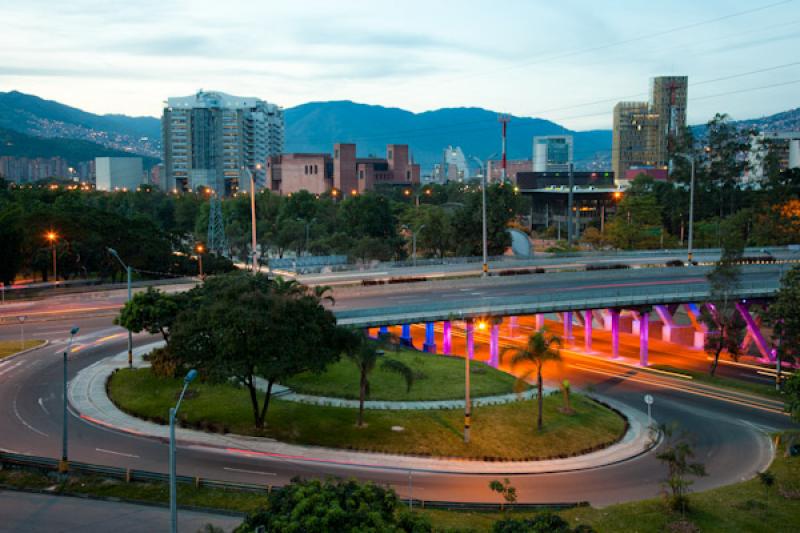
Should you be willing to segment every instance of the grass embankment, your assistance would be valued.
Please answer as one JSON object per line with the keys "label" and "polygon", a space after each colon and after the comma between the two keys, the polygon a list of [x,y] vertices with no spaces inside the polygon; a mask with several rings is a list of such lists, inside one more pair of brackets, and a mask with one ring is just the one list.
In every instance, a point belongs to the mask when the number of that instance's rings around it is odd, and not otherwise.
{"label": "grass embankment", "polygon": [[29,339],[22,343],[17,340],[8,340],[0,341],[0,359],[7,357],[21,351],[39,346],[44,344],[44,340]]}
{"label": "grass embankment", "polygon": [[[722,377],[717,375],[713,377],[707,372],[701,372],[674,367],[667,365],[651,365],[651,368],[689,376],[694,381],[723,388],[730,388],[742,392],[760,395],[774,399],[783,400],[782,394],[775,390],[774,383],[769,385],[754,383],[727,377]],[[789,375],[785,374],[784,379],[788,379]]]}
{"label": "grass embankment", "polygon": [[[180,420],[189,427],[248,435],[265,436],[292,443],[377,452],[480,459],[528,460],[570,456],[607,446],[623,436],[626,426],[624,419],[614,412],[577,394],[572,396],[575,415],[560,414],[561,396],[545,397],[544,408],[545,428],[540,432],[535,431],[535,407],[532,399],[503,405],[474,408],[470,445],[463,444],[463,411],[459,409],[399,411],[368,410],[365,414],[366,428],[355,426],[356,409],[315,406],[273,399],[267,415],[267,428],[260,432],[254,428],[249,397],[246,390],[232,385],[212,385],[200,383],[192,385],[181,407]],[[163,423],[183,382],[179,379],[158,378],[147,369],[130,370],[122,369],[113,375],[108,386],[110,397],[121,408],[131,414]],[[402,427],[403,431],[393,431],[396,426]]]}
{"label": "grass embankment", "polygon": [[[776,476],[776,482],[768,497],[758,478],[732,485],[690,495],[691,509],[686,518],[704,533],[754,532],[785,533],[796,532],[800,521],[800,457],[784,457],[784,449],[781,445],[769,470]],[[663,500],[653,499],[610,506],[602,509],[586,507],[572,509],[558,513],[572,524],[589,524],[599,533],[634,532],[644,533],[670,531],[667,525],[680,519],[680,515],[668,513]],[[437,529],[455,528],[461,530],[482,532],[491,530],[491,526],[494,521],[503,517],[502,513],[457,512],[442,511],[421,511],[428,514]],[[513,512],[510,516],[522,518],[533,514],[526,512]],[[688,529],[677,529],[674,531],[691,531]]]}
{"label": "grass embankment", "polygon": [[[384,370],[378,365],[370,375],[370,400],[412,401],[425,400],[449,400],[463,398],[464,392],[464,358],[436,355],[430,355],[406,350],[397,352],[387,352],[384,357],[400,361],[412,368],[415,374],[415,380],[411,390],[407,392],[405,382],[398,374]],[[293,377],[284,384],[298,393],[354,399],[358,399],[359,389],[359,376],[356,366],[349,360],[345,358],[331,365],[323,374],[304,373]],[[471,392],[473,397],[479,397],[506,394],[512,391],[514,377],[482,363],[473,362],[471,366]]]}

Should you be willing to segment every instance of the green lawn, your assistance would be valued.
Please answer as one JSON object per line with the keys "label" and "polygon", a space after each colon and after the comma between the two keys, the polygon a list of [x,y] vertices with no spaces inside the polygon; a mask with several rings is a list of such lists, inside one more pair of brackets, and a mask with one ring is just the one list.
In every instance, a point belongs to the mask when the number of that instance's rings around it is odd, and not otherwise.
{"label": "green lawn", "polygon": [[[462,398],[464,394],[464,358],[427,354],[408,350],[396,352],[387,352],[384,357],[399,360],[412,368],[415,373],[415,382],[408,393],[404,380],[397,374],[381,369],[379,364],[370,375],[371,400],[448,400]],[[304,373],[293,377],[284,384],[297,392],[314,395],[358,399],[359,389],[359,376],[355,363],[344,357],[339,361],[329,366],[323,374]],[[481,362],[471,362],[471,388],[473,397],[507,394],[511,392],[515,378],[509,374],[496,370]]]}
{"label": "green lawn", "polygon": [[[462,443],[463,410],[386,411],[368,410],[365,414],[366,428],[356,428],[356,409],[315,406],[273,399],[267,417],[268,428],[261,435],[287,442],[377,452],[474,458],[524,460],[573,455],[610,444],[621,438],[625,430],[625,421],[615,412],[573,393],[575,415],[569,416],[559,413],[560,395],[545,398],[545,428],[541,433],[535,430],[535,407],[532,399],[509,404],[474,408],[470,445]],[[200,383],[192,386],[181,408],[181,419],[191,427],[249,435],[258,435],[253,426],[252,415],[247,390],[230,385],[210,385]],[[127,412],[163,423],[181,385],[181,380],[157,378],[147,369],[132,370],[122,369],[112,376],[108,389],[112,400]],[[403,427],[403,431],[392,431],[393,426]]]}
{"label": "green lawn", "polygon": [[[712,377],[708,372],[701,372],[674,367],[667,365],[652,365],[651,368],[691,376],[694,381],[719,387],[735,389],[743,392],[752,393],[780,400],[784,400],[782,394],[775,390],[774,383],[770,385],[764,385],[731,378],[716,376]],[[783,378],[788,380],[788,374]]]}
{"label": "green lawn", "polygon": [[[697,526],[699,531],[713,533],[746,532],[785,533],[796,532],[800,523],[800,457],[784,457],[784,450],[781,445],[769,470],[776,476],[776,483],[767,500],[764,489],[757,479],[690,495],[692,509],[686,517]],[[662,500],[656,499],[615,505],[600,509],[589,507],[577,508],[557,513],[573,524],[588,524],[600,533],[633,532],[644,533],[669,531],[666,526],[680,517],[668,513]],[[502,513],[423,511],[430,516],[436,529],[454,528],[460,530],[483,532],[491,530],[491,524],[496,520],[503,517]],[[525,512],[515,513],[511,516],[520,518],[533,514]],[[781,496],[781,489],[792,497]]]}
{"label": "green lawn", "polygon": [[28,339],[23,344],[17,340],[6,340],[0,341],[0,359],[7,357],[25,349],[32,348],[44,344],[44,340]]}

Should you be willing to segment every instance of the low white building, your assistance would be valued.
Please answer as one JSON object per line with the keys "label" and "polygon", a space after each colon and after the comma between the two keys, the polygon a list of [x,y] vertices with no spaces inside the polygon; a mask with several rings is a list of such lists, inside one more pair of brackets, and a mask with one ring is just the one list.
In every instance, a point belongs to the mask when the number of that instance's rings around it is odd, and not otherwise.
{"label": "low white building", "polygon": [[144,182],[143,163],[141,157],[97,157],[95,160],[96,184],[96,189],[102,191],[111,191],[134,190]]}

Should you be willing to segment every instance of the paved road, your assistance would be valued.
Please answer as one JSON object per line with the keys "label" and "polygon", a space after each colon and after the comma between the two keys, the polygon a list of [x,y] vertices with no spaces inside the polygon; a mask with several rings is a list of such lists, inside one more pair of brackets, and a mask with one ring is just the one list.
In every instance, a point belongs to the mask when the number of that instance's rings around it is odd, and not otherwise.
{"label": "paved road", "polygon": [[[74,497],[27,493],[12,491],[0,491],[0,532],[17,533],[48,533],[86,531],[97,533],[148,533],[168,530],[170,522],[169,510],[164,508],[115,502],[100,501]],[[241,523],[242,518],[181,510],[178,517],[178,524],[181,531],[192,532],[200,530],[208,523],[227,531],[231,531]]]}
{"label": "paved road", "polygon": [[[705,463],[711,475],[698,481],[695,487],[701,489],[727,484],[751,475],[769,461],[769,444],[762,431],[792,427],[787,416],[681,390],[666,388],[664,384],[643,378],[636,370],[603,363],[589,364],[564,365],[564,376],[579,386],[592,385],[596,391],[637,408],[642,408],[642,394],[649,392],[657,396],[656,419],[665,422],[676,421],[695,435],[698,457]],[[402,496],[409,493],[409,477],[414,498],[495,502],[496,498],[487,488],[492,476],[438,474],[433,472],[397,471],[390,466],[369,469],[353,465],[321,463],[298,458],[285,458],[258,456],[239,450],[211,450],[206,448],[179,446],[178,470],[181,474],[255,483],[280,484],[295,476],[353,476],[393,485]],[[74,320],[32,323],[29,335],[52,340],[52,345],[3,364],[0,370],[0,447],[13,451],[55,457],[60,455],[60,400],[61,364],[56,353],[65,346],[67,330]],[[511,476],[522,500],[543,502],[586,500],[598,505],[657,495],[664,473],[662,467],[650,453],[630,461],[594,470],[568,473]],[[70,457],[81,461],[166,472],[167,447],[164,443],[100,428],[71,415],[70,420]],[[125,331],[112,325],[109,317],[76,319],[82,328],[70,364],[70,375],[99,359],[125,350]],[[0,338],[17,338],[18,326],[0,326]],[[136,344],[152,342],[151,336],[136,336]]]}

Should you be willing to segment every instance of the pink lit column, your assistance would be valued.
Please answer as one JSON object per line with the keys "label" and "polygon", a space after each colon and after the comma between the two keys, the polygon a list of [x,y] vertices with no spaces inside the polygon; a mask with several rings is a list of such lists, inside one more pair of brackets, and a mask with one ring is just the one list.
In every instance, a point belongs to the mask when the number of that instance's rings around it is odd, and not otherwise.
{"label": "pink lit column", "polygon": [[616,309],[610,309],[609,312],[611,320],[612,351],[612,358],[619,358],[619,327],[620,311]]}
{"label": "pink lit column", "polygon": [[640,366],[644,367],[648,366],[648,356],[649,334],[649,312],[644,311],[640,313],[639,333],[640,331]]}
{"label": "pink lit column", "polygon": [[448,356],[451,352],[452,337],[451,322],[449,321],[443,321],[443,340],[442,353]]}
{"label": "pink lit column", "polygon": [[584,313],[584,329],[585,351],[590,353],[592,350],[592,330],[593,310],[586,310]]}
{"label": "pink lit column", "polygon": [[545,323],[544,316],[544,314],[540,313],[539,313],[535,315],[535,326],[537,330],[539,330],[543,328]]}
{"label": "pink lit column", "polygon": [[509,336],[514,337],[515,335],[514,331],[518,326],[518,317],[516,316],[512,316],[510,317],[509,318]]}
{"label": "pink lit column", "polygon": [[474,324],[472,319],[466,319],[466,334],[467,354],[468,359],[474,359]]}
{"label": "pink lit column", "polygon": [[490,336],[490,354],[489,365],[495,368],[498,366],[499,354],[499,324],[494,323],[491,325]]}

